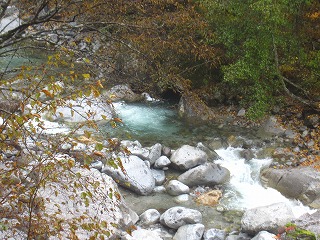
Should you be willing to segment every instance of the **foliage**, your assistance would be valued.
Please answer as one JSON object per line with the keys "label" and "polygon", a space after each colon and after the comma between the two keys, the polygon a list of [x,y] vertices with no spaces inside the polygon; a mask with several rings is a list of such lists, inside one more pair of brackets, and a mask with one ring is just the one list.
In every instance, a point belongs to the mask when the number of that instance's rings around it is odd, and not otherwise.
{"label": "foliage", "polygon": [[229,1],[213,0],[215,1],[201,0],[202,10],[210,22],[215,34],[211,40],[217,44],[222,44],[226,50],[227,60],[223,67],[224,80],[240,92],[245,100],[249,100],[250,112],[257,112],[252,117],[257,117],[268,111],[274,97],[285,92],[301,100],[307,98],[317,97],[319,90],[319,66],[313,65],[318,58],[319,50],[318,33],[316,29],[319,23],[319,17],[316,13],[320,2],[307,0],[287,1],[289,0],[273,1],[265,0]]}

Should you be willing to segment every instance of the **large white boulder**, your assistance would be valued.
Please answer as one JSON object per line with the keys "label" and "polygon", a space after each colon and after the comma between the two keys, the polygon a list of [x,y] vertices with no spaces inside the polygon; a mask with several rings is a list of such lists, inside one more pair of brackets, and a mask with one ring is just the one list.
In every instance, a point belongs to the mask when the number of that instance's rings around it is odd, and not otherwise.
{"label": "large white boulder", "polygon": [[176,150],[172,155],[170,159],[170,160],[175,167],[181,170],[187,170],[194,167],[204,163],[206,162],[208,158],[207,154],[203,151],[195,147],[187,145],[183,145],[183,146]]}
{"label": "large white boulder", "polygon": [[161,215],[160,220],[161,223],[166,226],[173,229],[177,229],[182,226],[188,224],[192,224],[201,223],[202,221],[202,214],[197,210],[187,208],[179,206],[175,207],[173,207],[167,210]]}
{"label": "large white boulder", "polygon": [[203,224],[199,224],[190,224],[182,226],[179,228],[173,238],[173,240],[201,240],[203,235],[204,231],[205,228]]}
{"label": "large white boulder", "polygon": [[241,220],[241,227],[243,231],[251,235],[254,235],[263,230],[276,234],[277,234],[279,228],[285,226],[289,222],[295,219],[294,213],[290,207],[285,203],[276,203],[271,205],[260,207],[250,209],[246,210]]}
{"label": "large white boulder", "polygon": [[104,173],[110,176],[122,186],[131,190],[137,193],[137,194],[146,195],[150,194],[153,190],[155,186],[155,180],[152,173],[150,168],[146,165],[144,161],[138,157],[133,155],[128,156],[130,157],[120,157],[121,161],[122,167],[115,168],[106,164],[102,171]]}

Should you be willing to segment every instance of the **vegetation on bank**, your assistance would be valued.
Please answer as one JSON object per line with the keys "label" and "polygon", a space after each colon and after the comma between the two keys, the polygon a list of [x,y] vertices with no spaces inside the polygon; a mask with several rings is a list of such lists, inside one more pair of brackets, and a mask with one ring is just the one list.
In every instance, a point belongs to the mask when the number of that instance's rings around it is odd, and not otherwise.
{"label": "vegetation on bank", "polygon": [[[76,110],[70,102],[80,97],[98,97],[101,90],[115,83],[130,83],[134,90],[151,92],[163,97],[167,93],[190,97],[200,104],[215,106],[222,104],[240,105],[248,109],[247,116],[254,119],[261,117],[275,106],[286,107],[284,95],[300,103],[313,114],[319,111],[320,73],[320,3],[316,0],[245,1],[199,0],[152,0],[140,1],[118,0],[63,0],[49,1],[7,0],[1,2],[0,11],[1,28],[0,33],[0,115],[1,119],[0,134],[0,188],[1,218],[6,220],[0,223],[0,229],[7,229],[9,223],[26,234],[28,240],[38,236],[46,237],[57,234],[66,227],[57,215],[41,220],[42,201],[38,193],[46,184],[60,181],[57,166],[68,176],[74,176],[72,170],[74,163],[72,159],[57,161],[56,154],[61,152],[61,146],[74,136],[75,131],[60,138],[41,135],[38,129],[45,129],[40,116],[46,112],[55,113],[60,106],[69,107],[72,115]],[[90,137],[90,128],[99,131],[98,127],[92,119],[93,113],[89,111],[86,115],[87,121],[77,125],[76,130],[86,126],[85,136]],[[104,221],[100,224],[87,223],[82,227],[96,232],[106,228]],[[69,224],[71,237],[75,237],[77,223],[87,216],[82,216]],[[84,165],[86,168],[92,156],[89,152]],[[86,191],[83,198],[88,199],[93,195]],[[87,187],[74,185],[74,191]],[[110,151],[115,148],[110,140]],[[50,225],[56,219],[59,225]],[[100,144],[93,152],[100,149]],[[40,222],[43,228],[37,227]]]}

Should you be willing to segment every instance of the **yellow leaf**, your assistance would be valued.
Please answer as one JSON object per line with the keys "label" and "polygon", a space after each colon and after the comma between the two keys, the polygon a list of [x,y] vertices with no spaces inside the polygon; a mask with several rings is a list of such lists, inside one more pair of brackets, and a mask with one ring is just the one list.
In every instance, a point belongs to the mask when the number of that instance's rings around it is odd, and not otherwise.
{"label": "yellow leaf", "polygon": [[88,79],[90,78],[90,74],[86,73],[87,74],[82,74],[83,78]]}
{"label": "yellow leaf", "polygon": [[55,96],[47,90],[43,89],[42,92],[47,96],[51,98],[52,98]]}

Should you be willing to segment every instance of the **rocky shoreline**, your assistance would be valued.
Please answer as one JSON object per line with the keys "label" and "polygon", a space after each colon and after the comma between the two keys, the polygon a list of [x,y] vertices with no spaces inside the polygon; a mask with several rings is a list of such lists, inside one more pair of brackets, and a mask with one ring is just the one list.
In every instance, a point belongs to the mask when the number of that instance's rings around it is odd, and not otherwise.
{"label": "rocky shoreline", "polygon": [[[176,200],[177,205],[166,209],[148,209],[139,215],[127,207],[123,197],[113,194],[116,199],[112,206],[115,213],[110,215],[112,220],[117,223],[117,229],[113,229],[113,234],[110,239],[136,240],[141,239],[174,239],[178,240],[191,239],[269,239],[280,238],[291,239],[289,234],[300,229],[307,229],[316,235],[305,239],[318,239],[320,234],[319,223],[319,210],[297,217],[286,203],[278,203],[266,206],[245,210],[241,218],[240,228],[234,229],[205,228],[202,213],[192,208],[181,206],[184,201],[192,201],[196,204],[204,205],[215,208],[220,211],[218,203],[224,193],[223,185],[230,180],[230,171],[214,162],[220,158],[214,150],[230,146],[242,148],[240,156],[248,161],[255,157],[251,149],[257,147],[262,147],[261,158],[272,155],[274,159],[273,163],[261,172],[261,181],[267,186],[271,186],[290,198],[298,199],[316,210],[320,208],[320,179],[318,170],[312,166],[304,166],[310,159],[297,159],[297,155],[292,155],[279,146],[284,145],[290,145],[301,136],[293,131],[283,128],[276,117],[271,117],[259,127],[267,136],[258,142],[241,139],[231,136],[226,140],[219,139],[209,140],[204,143],[199,143],[195,146],[183,145],[174,150],[157,142],[152,147],[144,147],[138,141],[110,139],[99,142],[93,139],[82,137],[71,139],[60,146],[60,151],[66,159],[72,159],[77,164],[85,162],[84,156],[89,155],[92,159],[89,172],[92,177],[102,176],[102,181],[112,183],[109,190],[105,187],[105,191],[110,191],[118,192],[117,184],[139,195],[143,196],[154,194],[166,193]],[[119,87],[102,96],[113,96],[114,100],[125,99],[130,102],[148,98],[135,94],[126,87]],[[13,152],[1,154],[10,161],[15,158],[22,158]],[[231,121],[224,121],[223,124],[239,124],[243,116],[239,116]],[[178,171],[178,175],[172,178],[165,174],[171,169]],[[34,143],[34,147],[28,146],[28,150],[35,148],[35,155],[44,154]],[[105,197],[94,203],[102,207]],[[308,128],[308,133],[301,133],[310,137],[314,130]],[[315,147],[310,153],[314,154],[318,151]],[[316,145],[315,140],[313,145],[305,144],[311,148]],[[5,237],[6,232],[2,231],[0,235]],[[86,209],[93,214],[96,210]],[[319,127],[315,121],[314,129]],[[295,227],[286,225],[291,222]],[[107,104],[107,111],[111,111]],[[24,233],[21,234],[23,240]]]}

